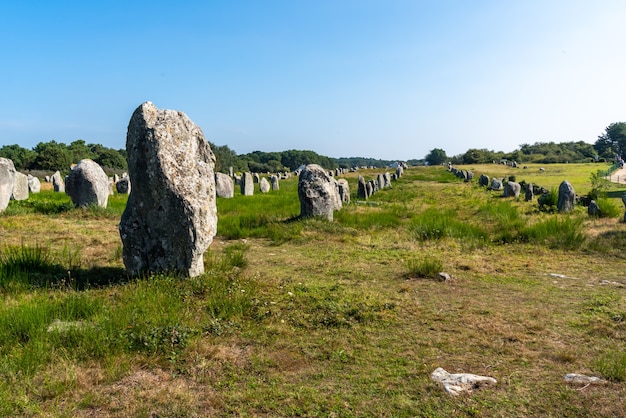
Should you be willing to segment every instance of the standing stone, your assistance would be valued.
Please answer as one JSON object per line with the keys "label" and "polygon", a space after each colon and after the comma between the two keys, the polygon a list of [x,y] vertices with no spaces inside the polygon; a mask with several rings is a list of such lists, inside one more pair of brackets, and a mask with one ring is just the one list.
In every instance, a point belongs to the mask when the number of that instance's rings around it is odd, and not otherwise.
{"label": "standing stone", "polygon": [[588,207],[588,214],[589,216],[596,217],[600,215],[600,209],[596,201],[595,200],[591,200]]}
{"label": "standing stone", "polygon": [[481,174],[478,180],[478,185],[482,187],[487,187],[489,184],[490,179],[487,175],[483,174]]}
{"label": "standing stone", "polygon": [[520,184],[515,182],[510,181],[505,184],[504,189],[504,197],[518,197],[521,191],[521,186]]}
{"label": "standing stone", "polygon": [[260,192],[263,193],[268,193],[270,190],[270,185],[266,177],[264,177],[259,180],[259,184]]}
{"label": "standing stone", "polygon": [[24,174],[16,171],[15,176],[15,181],[12,195],[12,199],[17,200],[27,200],[29,196],[28,177]]}
{"label": "standing stone", "polygon": [[350,191],[349,184],[347,180],[343,178],[342,178],[337,181],[338,185],[340,198],[343,204],[344,203],[345,204],[350,203]]}
{"label": "standing stone", "polygon": [[232,166],[230,166],[229,169],[229,174],[228,174],[231,178],[234,177],[234,170]]}
{"label": "standing stone", "polygon": [[39,179],[29,174],[27,177],[28,181],[28,186],[30,194],[31,193],[40,193],[41,188],[41,184]]}
{"label": "standing stone", "polygon": [[136,275],[146,272],[176,272],[186,276],[197,276],[204,272],[203,255],[211,243],[217,229],[217,216],[214,173],[215,157],[201,130],[183,112],[157,109],[151,102],[145,102],[136,109],[129,122],[126,145],[130,177],[134,184],[119,226],[123,247],[123,260],[129,274]]}
{"label": "standing stone", "polygon": [[228,175],[220,172],[215,172],[215,184],[216,196],[220,198],[234,198],[234,182],[232,178]]}
{"label": "standing stone", "polygon": [[301,172],[299,176],[298,189],[301,210],[300,217],[323,217],[331,221],[333,220],[333,211],[341,208],[342,204],[339,195],[339,188],[337,182],[327,174],[325,170],[320,166],[316,164],[309,164]]}
{"label": "standing stone", "polygon": [[557,206],[557,210],[560,212],[569,212],[574,209],[575,199],[576,195],[572,186],[566,179],[559,186]]}
{"label": "standing stone", "polygon": [[386,188],[390,188],[391,186],[391,175],[389,172],[385,172],[383,176],[384,178],[384,187]]}
{"label": "standing stone", "polygon": [[12,195],[15,182],[15,176],[16,172],[13,161],[6,158],[0,157],[0,212],[4,211],[7,208]]}
{"label": "standing stone", "polygon": [[532,201],[534,198],[534,192],[533,185],[532,183],[528,183],[526,186],[525,195],[525,201]]}
{"label": "standing stone", "polygon": [[377,185],[379,190],[380,190],[384,189],[385,185],[385,179],[383,174],[381,173],[377,175]]}
{"label": "standing stone", "polygon": [[[369,196],[368,192],[367,194],[367,189],[365,180],[363,176],[359,175],[358,178],[357,198],[360,199],[367,199]],[[626,206],[626,201],[625,204]]]}
{"label": "standing stone", "polygon": [[241,195],[248,196],[252,196],[254,193],[254,183],[252,174],[248,172],[242,174],[240,181],[240,189]]}
{"label": "standing stone", "polygon": [[120,178],[116,183],[115,182],[117,192],[120,194],[130,194],[131,190],[131,185],[130,178],[128,176]]}
{"label": "standing stone", "polygon": [[280,189],[279,182],[279,178],[277,175],[273,175],[270,177],[271,187],[273,191],[276,191]]}
{"label": "standing stone", "polygon": [[67,178],[66,187],[66,192],[71,198],[76,207],[85,207],[95,205],[106,208],[110,191],[109,178],[99,164],[90,159],[84,159],[71,169]]}
{"label": "standing stone", "polygon": [[396,168],[396,174],[398,178],[402,177],[403,173],[403,169],[402,165],[398,165]]}
{"label": "standing stone", "polygon": [[496,191],[502,190],[503,187],[502,182],[500,179],[494,178],[491,181],[491,189],[494,190],[498,190]]}
{"label": "standing stone", "polygon": [[51,179],[53,184],[53,188],[55,192],[60,192],[64,193],[65,191],[65,184],[61,175],[59,171],[57,171],[52,175]]}

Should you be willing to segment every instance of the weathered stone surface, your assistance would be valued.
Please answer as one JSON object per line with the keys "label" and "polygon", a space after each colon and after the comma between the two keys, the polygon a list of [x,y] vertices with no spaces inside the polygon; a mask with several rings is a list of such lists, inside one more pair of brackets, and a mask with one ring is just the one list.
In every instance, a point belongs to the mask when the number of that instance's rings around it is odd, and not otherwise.
{"label": "weathered stone surface", "polygon": [[16,172],[13,161],[6,158],[0,157],[0,212],[4,211],[7,208],[12,195],[15,182],[15,176]]}
{"label": "weathered stone surface", "polygon": [[581,374],[573,373],[569,373],[564,376],[564,380],[568,383],[584,385],[595,384],[606,384],[609,382],[599,377],[593,376],[589,376]]}
{"label": "weathered stone surface", "polygon": [[220,198],[234,198],[234,183],[233,178],[226,174],[217,172],[215,174],[215,184],[216,196]]}
{"label": "weathered stone surface", "polygon": [[473,180],[474,174],[473,172],[468,170],[469,171],[464,171],[464,182],[470,182]]}
{"label": "weathered stone surface", "polygon": [[398,178],[402,177],[403,173],[404,175],[404,170],[402,166],[400,165],[399,164],[396,168],[396,174]]}
{"label": "weathered stone surface", "polygon": [[330,177],[322,167],[316,164],[310,164],[305,167],[299,175],[298,192],[301,210],[300,217],[324,217],[331,221],[333,220],[333,211],[342,208],[341,198],[340,200],[337,181]]}
{"label": "weathered stone surface", "polygon": [[600,215],[600,209],[596,201],[595,200],[591,200],[588,206],[588,214],[589,216],[596,217]]}
{"label": "weathered stone surface", "polygon": [[29,194],[28,177],[24,174],[16,171],[15,176],[15,180],[12,197],[15,200],[28,200]]}
{"label": "weathered stone surface", "polygon": [[41,183],[39,179],[29,174],[27,177],[29,192],[32,193],[40,193],[41,187]]}
{"label": "weathered stone surface", "polygon": [[495,378],[466,373],[460,373],[452,374],[440,367],[431,373],[431,379],[442,384],[446,392],[452,395],[456,396],[463,392],[471,392],[474,390],[490,386],[494,386],[498,383]]}
{"label": "weathered stone surface", "polygon": [[259,180],[259,188],[261,193],[268,193],[270,190],[270,185],[266,177],[264,177]]}
{"label": "weathered stone surface", "polygon": [[383,174],[381,173],[380,172],[377,176],[377,185],[379,190],[380,190],[384,189],[385,185],[385,179]]}
{"label": "weathered stone surface", "polygon": [[241,195],[248,196],[252,196],[254,193],[254,183],[252,174],[248,172],[242,174],[240,181],[240,189]]}
{"label": "weathered stone surface", "polygon": [[482,173],[478,180],[478,185],[482,187],[486,187],[490,185],[489,184],[490,179],[487,175],[483,174]]}
{"label": "weathered stone surface", "polygon": [[53,184],[53,190],[56,192],[60,192],[64,193],[65,191],[65,183],[59,171],[57,171],[52,175],[51,179]]}
{"label": "weathered stone surface", "polygon": [[277,175],[272,175],[270,178],[271,185],[271,189],[274,191],[276,191],[280,189],[279,178]]}
{"label": "weathered stone surface", "polygon": [[532,201],[534,198],[534,188],[532,183],[528,183],[526,186],[525,195],[525,201]]}
{"label": "weathered stone surface", "polygon": [[390,188],[391,186],[391,175],[389,172],[385,172],[383,176],[384,178],[384,188]]}
{"label": "weathered stone surface", "polygon": [[559,186],[557,206],[557,210],[560,212],[568,212],[574,209],[576,195],[572,185],[565,179]]}
{"label": "weathered stone surface", "polygon": [[491,181],[491,187],[489,187],[493,190],[497,190],[498,191],[503,189],[503,185],[501,180],[496,178],[493,178]]}
{"label": "weathered stone surface", "polygon": [[504,189],[504,197],[518,197],[521,191],[521,186],[519,183],[510,181],[505,184]]}
{"label": "weathered stone surface", "polygon": [[126,176],[119,179],[115,184],[117,192],[121,194],[130,194],[131,190],[131,185],[130,178]]}
{"label": "weathered stone surface", "polygon": [[357,198],[362,199],[367,199],[369,196],[367,189],[365,180],[363,176],[359,175],[358,177],[358,181]]}
{"label": "weathered stone surface", "polygon": [[128,158],[129,172],[133,185],[119,228],[123,244],[123,260],[128,272],[133,275],[149,272],[175,272],[187,276],[195,276],[204,273],[203,254],[210,245],[217,230],[217,216],[214,173],[215,157],[201,130],[182,112],[171,110],[159,110],[149,101],[136,108],[128,127],[126,147]]}
{"label": "weathered stone surface", "polygon": [[66,192],[71,198],[76,207],[86,207],[92,205],[96,205],[102,207],[106,207],[107,205],[110,187],[109,178],[99,164],[90,159],[84,159],[71,169],[67,178],[66,187]]}
{"label": "weathered stone surface", "polygon": [[345,204],[350,203],[350,191],[349,184],[347,180],[342,178],[342,179],[337,180],[339,193],[341,201]]}

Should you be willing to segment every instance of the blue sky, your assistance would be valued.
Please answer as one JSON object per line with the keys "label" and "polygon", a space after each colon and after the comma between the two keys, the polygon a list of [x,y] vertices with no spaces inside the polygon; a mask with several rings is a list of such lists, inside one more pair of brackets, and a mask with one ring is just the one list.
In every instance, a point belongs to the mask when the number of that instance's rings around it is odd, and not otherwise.
{"label": "blue sky", "polygon": [[524,143],[578,141],[593,143],[611,122],[626,121],[626,2],[622,0],[420,0],[150,1],[13,1],[0,4],[0,145],[18,144],[27,148],[52,140],[68,143],[78,139],[124,149],[127,125],[134,108],[148,100],[158,107],[183,111],[201,128],[209,142],[228,146],[239,154],[255,151],[311,150],[330,157],[360,156],[392,160],[422,158],[433,148],[442,148],[451,156],[475,147],[510,152]]}

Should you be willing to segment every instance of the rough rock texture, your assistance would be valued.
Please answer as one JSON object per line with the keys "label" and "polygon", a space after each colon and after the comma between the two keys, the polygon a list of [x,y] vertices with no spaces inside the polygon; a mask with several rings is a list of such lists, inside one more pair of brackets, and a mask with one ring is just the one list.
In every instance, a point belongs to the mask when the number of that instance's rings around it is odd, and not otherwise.
{"label": "rough rock texture", "polygon": [[60,192],[64,193],[65,191],[65,184],[63,179],[59,171],[57,171],[52,175],[51,179],[53,184],[53,188],[55,192]]}
{"label": "rough rock texture", "polygon": [[462,373],[452,374],[440,367],[431,373],[431,379],[442,384],[446,392],[452,395],[458,395],[462,392],[472,392],[473,390],[488,386],[494,386],[498,383],[495,378],[466,373]]}
{"label": "rough rock texture", "polygon": [[241,195],[248,196],[252,196],[254,193],[254,182],[252,174],[248,172],[242,174],[242,176],[240,182],[240,187]]}
{"label": "rough rock texture", "polygon": [[367,199],[369,196],[367,190],[365,179],[364,180],[363,176],[359,175],[358,177],[358,181],[357,198],[362,199]]}
{"label": "rough rock texture", "polygon": [[486,187],[490,185],[489,184],[490,179],[487,175],[483,174],[481,174],[478,180],[478,185],[482,187]]}
{"label": "rough rock texture", "polygon": [[110,185],[108,177],[100,165],[90,159],[82,159],[74,168],[70,170],[66,183],[66,192],[71,198],[76,207],[85,207],[95,205],[106,208],[110,189]]}
{"label": "rough rock texture", "polygon": [[594,217],[600,216],[600,209],[596,201],[595,200],[591,200],[588,206],[588,215]]}
{"label": "rough rock texture", "polygon": [[270,190],[270,184],[266,177],[264,177],[259,180],[259,188],[261,193],[268,193]]}
{"label": "rough rock texture", "polygon": [[566,180],[560,184],[558,194],[557,208],[559,212],[568,212],[574,209],[576,195],[572,185]]}
{"label": "rough rock texture", "polygon": [[128,129],[126,146],[130,177],[134,184],[119,226],[123,246],[123,260],[128,272],[133,275],[145,272],[175,272],[188,276],[196,276],[204,273],[203,254],[211,243],[217,229],[217,216],[214,173],[215,157],[201,130],[184,113],[172,110],[159,110],[148,101],[137,108],[131,118]]}
{"label": "rough rock texture", "polygon": [[40,193],[41,188],[41,184],[39,179],[29,174],[27,177],[28,183],[29,192],[32,193]]}
{"label": "rough rock texture", "polygon": [[216,197],[225,198],[234,198],[234,182],[233,178],[226,174],[217,172],[215,174],[215,183]]}
{"label": "rough rock texture", "polygon": [[534,198],[534,188],[532,183],[528,183],[526,186],[525,195],[525,201],[532,201]]}
{"label": "rough rock texture", "polygon": [[504,197],[518,197],[520,194],[521,190],[521,186],[519,183],[510,181],[505,184],[504,189]]}
{"label": "rough rock texture", "polygon": [[271,187],[273,191],[276,191],[280,189],[279,178],[277,175],[273,175],[270,177]]}
{"label": "rough rock texture", "polygon": [[298,189],[301,210],[300,217],[324,217],[331,221],[333,220],[333,211],[342,208],[341,198],[340,200],[337,181],[330,177],[322,167],[316,164],[309,164],[301,172],[299,176]]}
{"label": "rough rock texture", "polygon": [[502,182],[500,179],[494,178],[491,181],[491,187],[489,187],[493,190],[502,190],[503,187]]}
{"label": "rough rock texture", "polygon": [[12,195],[15,182],[15,175],[16,171],[12,160],[0,157],[0,212],[4,211],[7,207]]}
{"label": "rough rock texture", "polygon": [[16,171],[15,176],[15,181],[13,189],[13,193],[12,198],[15,200],[27,200],[29,196],[28,176],[20,172]]}
{"label": "rough rock texture", "polygon": [[340,198],[342,202],[342,204],[345,203],[345,204],[350,203],[350,191],[349,184],[347,180],[342,178],[342,179],[337,180],[339,193]]}
{"label": "rough rock texture", "polygon": [[131,190],[131,183],[129,177],[122,177],[116,182],[115,183],[116,189],[119,194],[130,194]]}
{"label": "rough rock texture", "polygon": [[569,373],[564,376],[564,380],[569,383],[585,385],[594,384],[606,384],[609,382],[599,377],[594,376],[590,376],[579,374],[573,373]]}

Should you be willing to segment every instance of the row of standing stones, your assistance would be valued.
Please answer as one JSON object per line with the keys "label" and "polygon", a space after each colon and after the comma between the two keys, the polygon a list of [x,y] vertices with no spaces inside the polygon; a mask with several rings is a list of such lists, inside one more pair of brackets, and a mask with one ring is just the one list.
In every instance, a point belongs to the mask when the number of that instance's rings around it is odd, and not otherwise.
{"label": "row of standing stones", "polygon": [[[273,175],[268,178],[259,178],[258,174],[246,173],[241,175],[214,173],[215,157],[201,130],[183,112],[159,109],[150,102],[144,102],[133,112],[128,127],[126,145],[129,173],[121,178],[110,179],[99,165],[90,159],[82,160],[72,168],[64,180],[58,171],[47,180],[51,181],[55,191],[67,193],[77,207],[97,205],[105,208],[114,184],[119,193],[129,193],[128,201],[120,221],[119,230],[123,246],[122,257],[128,274],[135,276],[147,273],[173,272],[185,276],[196,276],[204,272],[203,255],[210,245],[217,230],[216,197],[233,198],[235,183],[240,186],[242,195],[252,195],[256,181],[262,193],[279,189],[279,175]],[[328,172],[318,165],[312,164],[303,167],[295,173],[299,176],[298,191],[301,210],[300,217],[320,217],[333,221],[333,212],[351,201],[348,180],[333,178],[345,172],[339,170]],[[27,199],[29,191],[39,192],[39,179],[16,172],[12,160],[0,158],[0,212],[6,209],[10,199]],[[394,174],[379,174],[376,180],[365,181],[361,175],[358,179],[358,198],[367,199],[378,190],[392,186],[390,181],[402,176],[403,168],[401,164]],[[130,178],[133,182],[131,194]]]}
{"label": "row of standing stones", "polygon": [[[490,179],[487,175],[482,173],[478,180],[478,185],[487,188],[498,191],[503,190],[503,197],[519,197],[522,190],[522,184],[512,181],[505,182],[501,179],[495,178]],[[577,202],[578,198],[573,187],[569,181],[565,180],[560,183],[558,190],[557,207],[558,212],[569,212],[573,210]],[[537,202],[542,207],[545,203],[549,192],[545,188],[536,186],[531,183],[526,183],[523,188],[525,201],[533,201],[535,195],[539,195]],[[466,182],[471,182],[474,177],[474,173],[467,170],[461,170],[449,165],[449,170],[456,176]],[[586,203],[588,210],[589,216],[598,216],[600,213],[600,208],[595,200],[591,200]],[[626,192],[622,196],[622,201],[626,207]],[[626,211],[623,218],[626,223]]]}

